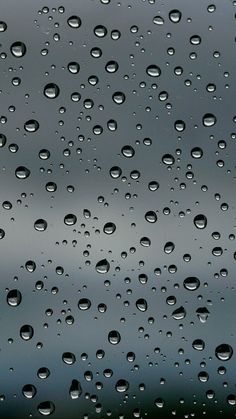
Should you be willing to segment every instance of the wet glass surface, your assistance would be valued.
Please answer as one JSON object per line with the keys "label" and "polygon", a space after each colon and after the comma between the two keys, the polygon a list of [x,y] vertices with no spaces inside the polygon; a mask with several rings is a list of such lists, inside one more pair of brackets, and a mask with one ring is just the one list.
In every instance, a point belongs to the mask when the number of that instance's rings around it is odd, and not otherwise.
{"label": "wet glass surface", "polygon": [[236,394],[235,274],[236,258],[235,240],[236,218],[235,169],[236,135],[235,88],[236,84],[235,27],[236,2],[230,0],[200,1],[184,0],[77,0],[57,1],[1,0],[0,45],[0,246],[1,262],[0,419],[40,418],[49,415],[56,419],[197,418],[235,418]]}

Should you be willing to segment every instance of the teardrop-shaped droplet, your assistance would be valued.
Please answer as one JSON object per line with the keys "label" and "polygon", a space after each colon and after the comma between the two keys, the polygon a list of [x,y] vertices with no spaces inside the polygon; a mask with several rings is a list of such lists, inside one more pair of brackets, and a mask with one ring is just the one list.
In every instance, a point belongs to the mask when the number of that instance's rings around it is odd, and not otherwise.
{"label": "teardrop-shaped droplet", "polygon": [[73,379],[70,387],[69,392],[71,399],[76,399],[80,397],[82,393],[82,389],[81,385],[79,381],[75,379]]}

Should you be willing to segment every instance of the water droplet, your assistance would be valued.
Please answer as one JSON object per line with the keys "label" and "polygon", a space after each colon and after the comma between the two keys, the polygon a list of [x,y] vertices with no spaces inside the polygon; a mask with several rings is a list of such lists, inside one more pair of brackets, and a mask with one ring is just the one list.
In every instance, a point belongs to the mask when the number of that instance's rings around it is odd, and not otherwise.
{"label": "water droplet", "polygon": [[70,352],[64,352],[62,356],[62,359],[65,364],[70,365],[74,364],[76,362],[76,358],[74,354]]}
{"label": "water droplet", "polygon": [[26,384],[22,389],[22,394],[28,399],[33,399],[37,392],[35,386],[31,384]]}
{"label": "water droplet", "polygon": [[80,27],[82,23],[80,17],[74,15],[70,17],[69,17],[67,21],[68,25],[72,28],[78,28]]}
{"label": "water droplet", "polygon": [[30,170],[23,166],[19,166],[15,171],[15,174],[17,178],[21,179],[25,179],[29,177],[30,175]]}
{"label": "water droplet", "polygon": [[56,84],[52,83],[48,83],[44,88],[44,94],[47,98],[52,99],[57,98],[60,92],[60,91],[59,87]]}
{"label": "water droplet", "polygon": [[228,344],[222,344],[218,346],[217,346],[215,350],[215,355],[219,360],[223,361],[227,361],[232,357],[233,353],[233,348]]}
{"label": "water droplet", "polygon": [[200,351],[204,350],[205,346],[205,342],[201,339],[197,339],[193,341],[192,345],[195,350]]}
{"label": "water droplet", "polygon": [[39,404],[37,408],[38,408],[38,410],[41,415],[48,416],[52,414],[55,410],[55,406],[53,402],[49,401],[44,401]]}
{"label": "water droplet", "polygon": [[109,263],[106,259],[103,259],[99,261],[96,265],[96,271],[101,274],[104,274],[108,272],[110,268],[110,264]]}
{"label": "water droplet", "polygon": [[113,330],[109,332],[108,336],[108,340],[111,344],[116,345],[120,342],[121,338],[120,333],[118,331],[114,330]]}
{"label": "water droplet", "polygon": [[203,116],[203,125],[207,127],[211,127],[215,125],[217,121],[216,117],[212,114],[208,113]]}
{"label": "water droplet", "polygon": [[171,22],[175,23],[179,23],[181,19],[182,15],[182,14],[179,10],[175,9],[173,11],[172,9],[169,13],[169,18],[171,21]]}
{"label": "water droplet", "polygon": [[125,379],[121,379],[117,381],[115,387],[117,392],[121,393],[122,392],[126,392],[128,390],[129,386],[129,385],[128,381],[124,380]]}
{"label": "water droplet", "polygon": [[146,70],[146,72],[149,76],[154,77],[159,77],[161,75],[161,71],[160,67],[157,67],[159,66],[153,64],[153,65],[148,66]]}
{"label": "water droplet", "polygon": [[34,330],[32,326],[28,325],[25,325],[21,327],[20,331],[20,335],[22,339],[26,341],[30,340],[33,336],[34,334]]}
{"label": "water droplet", "polygon": [[32,119],[25,122],[24,127],[24,129],[28,132],[33,133],[31,132],[35,132],[39,129],[39,125],[38,121],[37,121],[33,119]]}
{"label": "water droplet", "polygon": [[70,387],[69,392],[71,399],[76,399],[80,397],[82,393],[82,389],[81,385],[79,381],[75,379],[73,379]]}
{"label": "water droplet", "polygon": [[91,302],[90,300],[86,298],[81,298],[83,299],[80,299],[78,303],[78,307],[79,309],[84,311],[89,309],[91,306]]}
{"label": "water droplet", "polygon": [[157,216],[155,212],[153,211],[148,211],[147,213],[146,211],[145,217],[146,221],[148,221],[150,223],[155,223],[157,220]]}
{"label": "water droplet", "polygon": [[141,298],[137,300],[136,303],[136,307],[137,307],[139,311],[145,312],[147,310],[148,304],[147,306],[147,301],[145,299]]}
{"label": "water droplet", "polygon": [[12,44],[10,49],[13,56],[17,58],[23,57],[26,53],[26,47],[24,43],[22,42],[16,42]]}
{"label": "water droplet", "polygon": [[22,298],[21,292],[19,290],[15,289],[11,290],[10,290],[7,295],[7,302],[10,306],[15,307],[19,305],[20,305]]}
{"label": "water droplet", "polygon": [[77,220],[77,217],[73,214],[67,214],[64,218],[64,222],[66,225],[71,226],[75,224],[76,224]]}
{"label": "water droplet", "polygon": [[105,234],[110,235],[114,233],[116,229],[116,225],[114,224],[115,223],[109,222],[105,224],[103,228],[104,233],[107,233]]}
{"label": "water droplet", "polygon": [[207,224],[207,219],[205,215],[201,214],[200,214],[194,217],[194,224],[198,229],[202,229],[206,228]]}
{"label": "water droplet", "polygon": [[183,283],[185,289],[186,288],[187,290],[194,291],[199,288],[200,284],[200,282],[198,278],[194,277],[189,277],[185,279]]}
{"label": "water droplet", "polygon": [[39,219],[35,221],[34,226],[35,230],[39,231],[41,232],[46,230],[47,226],[47,222],[43,219]]}

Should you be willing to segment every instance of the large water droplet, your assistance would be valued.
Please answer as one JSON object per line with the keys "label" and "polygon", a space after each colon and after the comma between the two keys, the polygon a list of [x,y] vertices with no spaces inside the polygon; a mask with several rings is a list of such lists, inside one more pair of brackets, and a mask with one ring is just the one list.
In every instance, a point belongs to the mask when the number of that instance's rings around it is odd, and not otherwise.
{"label": "large water droplet", "polygon": [[109,263],[106,259],[103,259],[99,261],[96,265],[96,271],[101,274],[104,274],[108,272],[110,268],[110,264]]}
{"label": "large water droplet", "polygon": [[222,361],[227,361],[232,357],[233,353],[233,349],[231,345],[227,344],[222,344],[218,346],[217,346],[215,350],[215,354],[218,359]]}
{"label": "large water droplet", "polygon": [[55,406],[53,402],[49,401],[43,401],[45,402],[41,402],[37,407],[40,414],[46,416],[51,415],[55,410]]}
{"label": "large water droplet", "polygon": [[32,338],[34,334],[34,330],[32,326],[30,325],[25,325],[21,327],[20,331],[20,335],[22,339],[27,341],[31,339]]}
{"label": "large water droplet", "polygon": [[15,307],[19,305],[20,305],[22,298],[21,292],[19,290],[15,289],[11,290],[10,290],[7,295],[7,302],[10,306]]}
{"label": "large water droplet", "polygon": [[202,229],[206,228],[207,224],[207,219],[205,215],[201,214],[200,214],[194,217],[194,224],[198,229]]}
{"label": "large water droplet", "polygon": [[22,42],[16,42],[12,44],[10,50],[11,48],[11,52],[14,57],[19,58],[24,56],[26,52],[26,47],[24,43]]}

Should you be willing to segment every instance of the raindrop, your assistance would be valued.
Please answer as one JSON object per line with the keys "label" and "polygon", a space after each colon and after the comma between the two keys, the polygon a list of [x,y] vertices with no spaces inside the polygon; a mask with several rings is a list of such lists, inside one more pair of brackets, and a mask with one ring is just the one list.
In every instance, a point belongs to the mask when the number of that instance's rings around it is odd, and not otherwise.
{"label": "raindrop", "polygon": [[223,361],[227,361],[232,357],[233,353],[233,348],[228,344],[222,344],[218,346],[217,346],[215,350],[215,355],[219,360]]}
{"label": "raindrop", "polygon": [[207,224],[207,219],[205,215],[201,214],[200,214],[194,217],[194,224],[198,229],[202,229],[206,228]]}
{"label": "raindrop", "polygon": [[15,307],[19,305],[20,305],[22,298],[21,292],[19,290],[15,289],[11,290],[10,290],[7,295],[7,302],[10,306]]}
{"label": "raindrop", "polygon": [[101,274],[104,274],[108,272],[110,268],[110,264],[109,263],[106,259],[103,259],[99,261],[96,265],[96,271]]}
{"label": "raindrop", "polygon": [[19,166],[15,171],[15,174],[17,178],[21,179],[25,179],[29,177],[30,175],[30,170],[23,166]]}
{"label": "raindrop", "polygon": [[53,402],[49,401],[44,401],[39,404],[37,408],[40,414],[46,416],[48,416],[52,414],[55,410],[55,406]]}
{"label": "raindrop", "polygon": [[23,340],[27,341],[31,339],[33,337],[34,333],[33,327],[29,325],[25,325],[21,327],[20,331],[20,335]]}
{"label": "raindrop", "polygon": [[12,44],[10,49],[13,56],[17,58],[20,58],[24,56],[26,52],[26,47],[24,43],[22,42],[16,42]]}
{"label": "raindrop", "polygon": [[39,231],[41,232],[46,230],[47,226],[47,222],[43,219],[39,219],[35,221],[34,226],[35,230]]}
{"label": "raindrop", "polygon": [[149,76],[154,77],[159,77],[161,75],[161,71],[160,67],[159,67],[156,65],[151,65],[147,67],[146,72]]}
{"label": "raindrop", "polygon": [[44,94],[47,98],[52,99],[57,98],[60,92],[60,91],[59,87],[55,84],[54,83],[50,83],[46,85],[44,89]]}
{"label": "raindrop", "polygon": [[80,27],[82,22],[81,21],[80,17],[74,15],[70,17],[69,17],[67,21],[68,25],[72,28],[76,28],[75,29]]}

